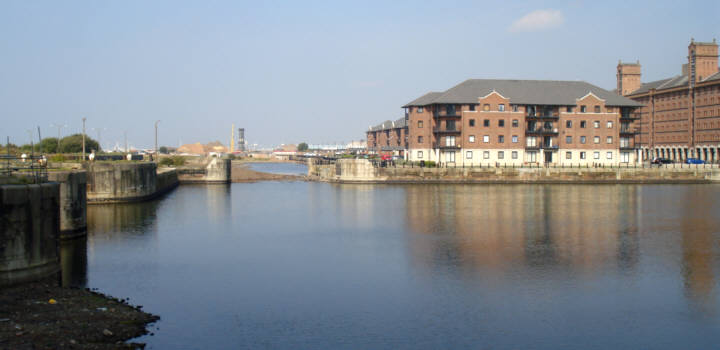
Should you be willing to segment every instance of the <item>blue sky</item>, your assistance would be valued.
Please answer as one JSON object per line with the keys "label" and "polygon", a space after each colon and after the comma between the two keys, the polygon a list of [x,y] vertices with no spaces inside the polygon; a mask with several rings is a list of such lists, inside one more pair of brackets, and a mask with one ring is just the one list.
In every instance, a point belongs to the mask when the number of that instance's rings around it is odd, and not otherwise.
{"label": "blue sky", "polygon": [[716,1],[405,1],[290,1],[0,1],[0,136],[19,144],[30,142],[27,130],[41,127],[44,137],[58,134],[53,124],[69,125],[61,133],[79,132],[82,116],[87,118],[88,133],[95,138],[101,128],[103,147],[113,146],[127,132],[130,143],[141,148],[153,145],[154,120],[160,120],[160,145],[218,140],[228,143],[231,124],[245,128],[248,141],[262,144],[335,142],[362,139],[368,125],[402,117],[401,105],[430,90],[444,90],[468,78],[584,80],[607,89],[615,88],[615,68],[619,59],[642,62],[644,82],[679,74],[691,36],[700,42],[720,38],[720,2]]}

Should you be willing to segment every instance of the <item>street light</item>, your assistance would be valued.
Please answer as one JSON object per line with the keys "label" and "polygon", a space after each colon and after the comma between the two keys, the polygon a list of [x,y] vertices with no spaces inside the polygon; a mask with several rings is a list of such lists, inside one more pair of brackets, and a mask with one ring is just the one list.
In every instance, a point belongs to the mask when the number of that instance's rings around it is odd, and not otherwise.
{"label": "street light", "polygon": [[61,132],[61,128],[66,128],[67,126],[67,124],[51,124],[51,127],[57,127],[58,131],[57,144],[57,148],[56,153],[60,153],[60,144]]}
{"label": "street light", "polygon": [[155,123],[155,148],[154,157],[158,158],[158,125],[160,121],[161,120],[157,120]]}
{"label": "street light", "polygon": [[85,160],[86,147],[85,144],[85,132],[86,134],[85,125],[86,119],[84,116],[82,119],[83,124],[82,135],[82,162],[86,161]]}

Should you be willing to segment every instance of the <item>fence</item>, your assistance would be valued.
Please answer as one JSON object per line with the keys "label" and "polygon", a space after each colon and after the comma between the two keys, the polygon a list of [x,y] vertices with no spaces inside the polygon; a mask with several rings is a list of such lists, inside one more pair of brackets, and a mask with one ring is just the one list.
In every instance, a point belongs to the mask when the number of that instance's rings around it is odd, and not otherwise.
{"label": "fence", "polygon": [[7,177],[19,177],[36,184],[48,181],[47,162],[43,156],[37,155],[24,156],[6,155],[0,155],[0,175]]}

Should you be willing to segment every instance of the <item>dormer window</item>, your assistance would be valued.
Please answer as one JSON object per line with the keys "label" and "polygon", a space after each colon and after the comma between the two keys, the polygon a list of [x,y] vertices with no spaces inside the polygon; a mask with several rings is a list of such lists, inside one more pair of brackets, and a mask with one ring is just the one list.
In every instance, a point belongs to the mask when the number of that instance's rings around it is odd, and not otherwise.
{"label": "dormer window", "polygon": [[505,111],[505,105],[503,104],[499,104],[498,107],[498,111],[502,112]]}
{"label": "dormer window", "polygon": [[581,105],[580,109],[581,113],[587,113],[587,106],[583,105]]}

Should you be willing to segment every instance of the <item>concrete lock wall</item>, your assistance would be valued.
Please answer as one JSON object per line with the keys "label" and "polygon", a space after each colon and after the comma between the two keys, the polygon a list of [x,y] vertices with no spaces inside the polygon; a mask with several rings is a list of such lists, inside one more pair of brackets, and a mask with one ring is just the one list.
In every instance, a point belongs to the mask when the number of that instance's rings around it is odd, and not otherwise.
{"label": "concrete lock wall", "polygon": [[0,185],[0,286],[15,284],[35,280],[49,276],[59,271],[58,245],[60,222],[60,185],[56,183],[46,183],[38,185]]}
{"label": "concrete lock wall", "polygon": [[178,175],[176,170],[172,168],[168,168],[166,169],[158,169],[157,174],[157,182],[156,187],[158,194],[165,193],[177,187],[179,183],[178,179]]}
{"label": "concrete lock wall", "polygon": [[60,235],[64,238],[85,234],[87,227],[87,173],[84,171],[65,171],[61,172],[48,172],[48,181],[59,182],[60,205],[59,209],[60,223]]}
{"label": "concrete lock wall", "polygon": [[87,163],[86,167],[87,171],[87,192],[88,202],[123,202],[144,200],[156,195],[157,185],[157,167],[156,163]]}
{"label": "concrete lock wall", "polygon": [[206,181],[211,182],[222,182],[226,183],[231,181],[231,160],[227,159],[212,158],[206,168],[207,170]]}
{"label": "concrete lock wall", "polygon": [[691,167],[675,168],[666,167],[658,168],[511,168],[497,167],[473,168],[452,168],[388,167],[375,168],[367,159],[342,159],[333,164],[317,164],[317,161],[309,160],[308,175],[324,181],[351,182],[420,183],[436,182],[487,183],[706,183],[720,181],[720,169],[716,168]]}

